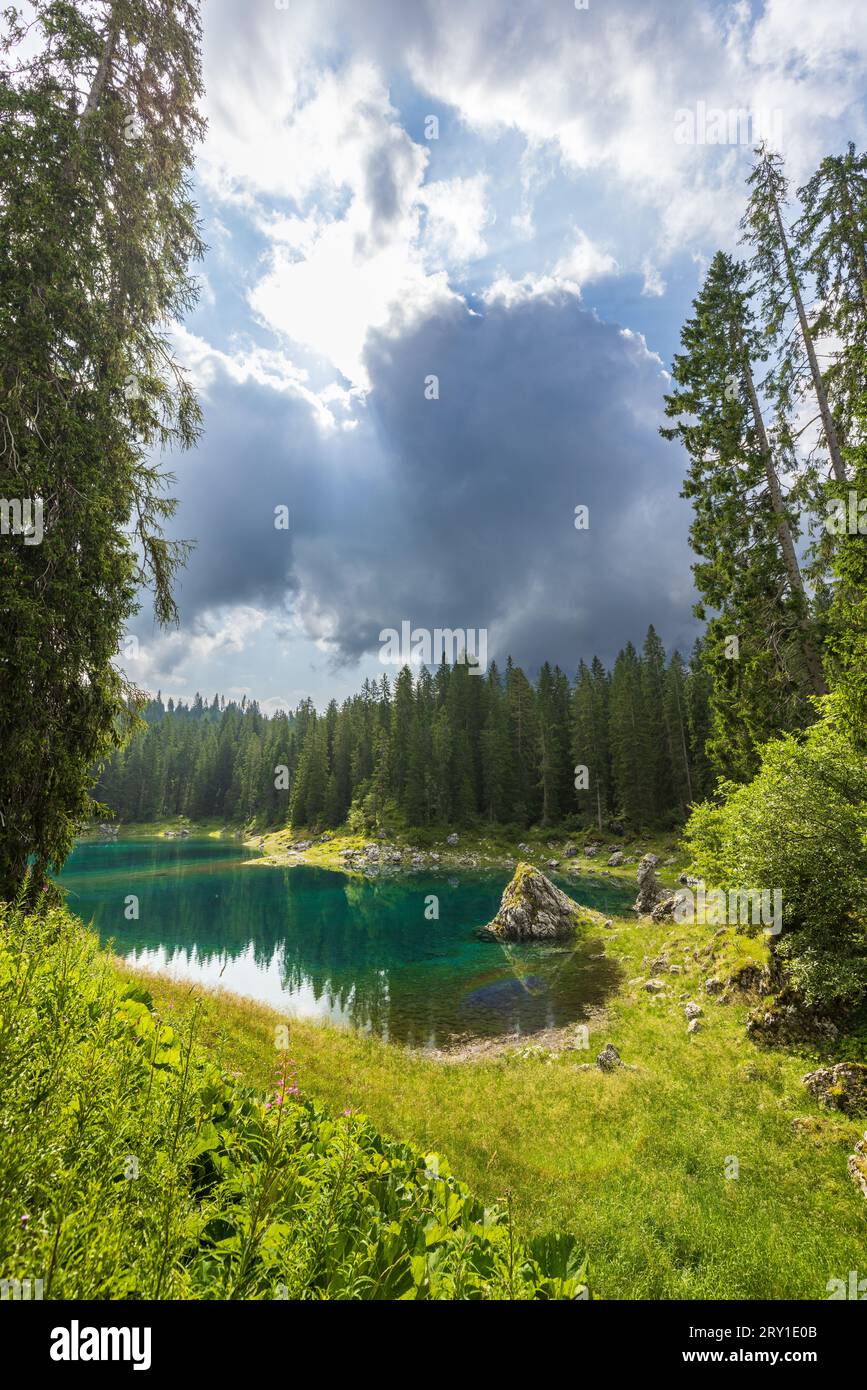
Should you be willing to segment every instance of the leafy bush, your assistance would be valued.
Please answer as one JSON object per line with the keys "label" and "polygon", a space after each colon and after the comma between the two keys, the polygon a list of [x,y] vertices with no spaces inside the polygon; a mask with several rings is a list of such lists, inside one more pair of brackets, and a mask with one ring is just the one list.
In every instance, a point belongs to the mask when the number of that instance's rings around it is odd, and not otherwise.
{"label": "leafy bush", "polygon": [[30,917],[0,906],[0,1279],[42,1280],[44,1298],[174,1298],[555,1299],[587,1296],[585,1273],[571,1237],[549,1237],[529,1244],[517,1239],[507,1212],[483,1207],[437,1157],[383,1137],[360,1115],[331,1116],[298,1094],[289,1059],[282,1053],[274,1095],[266,1101],[216,1066],[195,1037],[196,1016],[182,1028],[156,1016],[146,990],[121,987],[94,937],[59,906]]}
{"label": "leafy bush", "polygon": [[823,702],[823,718],[802,738],[787,736],[764,745],[759,773],[748,785],[720,784],[721,804],[705,803],[695,808],[685,832],[691,850],[693,869],[715,887],[726,889],[782,889],[783,898],[783,933],[776,952],[787,965],[794,984],[810,1005],[826,1007],[855,1004],[867,994],[867,754],[857,747],[836,716],[833,697]]}

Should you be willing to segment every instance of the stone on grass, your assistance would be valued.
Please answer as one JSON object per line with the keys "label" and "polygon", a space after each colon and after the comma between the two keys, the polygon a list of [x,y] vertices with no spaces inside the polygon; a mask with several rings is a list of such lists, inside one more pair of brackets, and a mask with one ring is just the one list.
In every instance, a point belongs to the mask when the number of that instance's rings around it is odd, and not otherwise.
{"label": "stone on grass", "polygon": [[848,1170],[853,1180],[859,1188],[863,1196],[867,1200],[867,1132],[866,1130],[863,1139],[856,1142],[854,1153],[848,1158]]}
{"label": "stone on grass", "polygon": [[596,1062],[597,1066],[602,1070],[607,1072],[615,1069],[623,1065],[620,1055],[613,1043],[608,1042],[597,1057]]}
{"label": "stone on grass", "polygon": [[848,1114],[867,1112],[867,1064],[856,1062],[841,1062],[829,1067],[816,1069],[802,1078],[804,1084],[823,1105],[840,1110]]}

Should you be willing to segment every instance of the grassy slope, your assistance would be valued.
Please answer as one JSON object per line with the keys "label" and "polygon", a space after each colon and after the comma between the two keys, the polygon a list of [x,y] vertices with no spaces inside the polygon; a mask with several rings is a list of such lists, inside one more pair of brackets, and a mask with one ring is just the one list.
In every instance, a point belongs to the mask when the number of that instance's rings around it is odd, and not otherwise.
{"label": "grassy slope", "polygon": [[[807,1053],[762,1052],[745,1037],[746,1001],[719,1002],[703,993],[704,964],[683,956],[684,946],[705,947],[710,929],[616,922],[608,949],[624,963],[624,985],[601,1032],[591,1037],[591,1052],[445,1063],[333,1028],[293,1022],[290,1047],[302,1089],[335,1107],[359,1106],[384,1132],[440,1151],[486,1201],[511,1191],[517,1223],[528,1233],[560,1228],[577,1234],[589,1252],[595,1289],[608,1298],[826,1298],[826,1282],[863,1266],[867,1247],[867,1206],[846,1173],[846,1158],[865,1123],[821,1110],[799,1082],[816,1060]],[[205,996],[204,1032],[218,1054],[258,1086],[265,1083],[274,1066],[274,1027],[281,1015],[249,1001],[222,994]],[[636,982],[648,974],[643,960],[668,942],[670,960],[685,961],[685,975],[667,978],[669,999],[652,999]],[[610,1038],[634,1069],[607,1074],[577,1070]],[[194,994],[189,985],[150,979],[158,1004],[188,1011]],[[705,1012],[703,1032],[688,1037],[680,994],[699,1000]],[[726,1163],[733,1155],[741,1166],[737,1180],[725,1178]]]}
{"label": "grassy slope", "polygon": [[403,1143],[388,1142],[361,1116],[330,1114],[298,1092],[286,1053],[279,1058],[279,1076],[262,1075],[269,1099],[221,1071],[197,1034],[197,1011],[174,1009],[159,1019],[141,989],[122,988],[97,938],[61,908],[49,908],[28,918],[0,903],[0,1266],[4,1281],[37,1281],[35,1298],[121,1299],[126,1298],[574,1298],[588,1295],[580,1252],[562,1240],[531,1246],[517,1239],[506,1212],[494,1213],[449,1174],[447,1164]]}

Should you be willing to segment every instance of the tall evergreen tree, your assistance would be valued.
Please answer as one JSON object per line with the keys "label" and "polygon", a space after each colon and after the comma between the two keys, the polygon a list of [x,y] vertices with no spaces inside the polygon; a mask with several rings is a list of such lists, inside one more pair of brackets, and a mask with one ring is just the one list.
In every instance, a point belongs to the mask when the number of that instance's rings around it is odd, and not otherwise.
{"label": "tall evergreen tree", "polygon": [[867,154],[858,154],[852,141],[844,154],[826,156],[813,176],[798,191],[802,212],[793,230],[795,245],[805,273],[814,281],[817,308],[811,323],[814,336],[835,345],[835,355],[824,375],[832,411],[843,445],[856,443],[853,433],[862,422],[860,409],[867,393]]}
{"label": "tall evergreen tree", "polygon": [[628,643],[616,659],[612,675],[610,694],[610,738],[612,771],[617,810],[632,827],[648,825],[653,817],[653,796],[650,749],[652,734],[646,718],[643,699],[640,659],[632,643]]}
{"label": "tall evergreen tree", "polygon": [[574,713],[574,731],[573,750],[576,782],[583,781],[583,768],[587,770],[587,789],[576,785],[575,794],[579,809],[582,813],[595,820],[600,832],[609,811],[611,795],[611,782],[609,736],[608,679],[600,660],[594,656],[591,668],[580,662],[573,701]]}
{"label": "tall evergreen tree", "polygon": [[189,309],[197,293],[187,265],[202,251],[188,185],[194,147],[202,132],[198,5],[191,0],[115,0],[99,6],[77,0],[41,0],[29,15],[9,8],[0,59],[0,405],[4,421],[0,450],[0,496],[36,499],[44,510],[42,544],[5,541],[0,594],[4,687],[0,731],[4,755],[0,765],[0,899],[17,895],[33,856],[32,889],[39,892],[48,864],[59,867],[71,847],[76,821],[88,812],[93,763],[116,745],[129,723],[129,692],[113,664],[142,582],[153,586],[157,618],[165,623],[175,616],[170,580],[184,552],[164,539],[161,522],[174,510],[153,457],[155,449],[189,445],[199,429],[196,401],[172,355],[166,327]]}
{"label": "tall evergreen tree", "polygon": [[699,558],[692,570],[702,599],[696,615],[707,618],[706,605],[716,610],[705,637],[705,666],[713,675],[714,756],[718,770],[730,776],[749,776],[755,770],[757,745],[782,728],[799,728],[813,716],[808,697],[826,690],[815,624],[796,551],[797,518],[784,496],[759,400],[752,364],[766,353],[750,305],[750,289],[745,268],[720,251],[715,257],[681,335],[683,349],[673,364],[674,389],[666,398],[666,414],[678,422],[661,433],[684,444],[690,465],[682,494],[693,502],[692,546]]}
{"label": "tall evergreen tree", "polygon": [[[753,249],[752,267],[757,278],[766,333],[783,343],[774,377],[775,387],[782,412],[788,415],[808,384],[816,398],[833,476],[839,485],[846,482],[846,473],[841,443],[829,400],[828,384],[820,368],[815,342],[815,330],[808,317],[804,296],[804,265],[797,236],[792,236],[785,224],[788,185],[782,157],[764,143],[757,149],[755,165],[748,179],[751,193],[741,225],[745,239]],[[794,313],[798,332],[789,330],[788,319]]]}

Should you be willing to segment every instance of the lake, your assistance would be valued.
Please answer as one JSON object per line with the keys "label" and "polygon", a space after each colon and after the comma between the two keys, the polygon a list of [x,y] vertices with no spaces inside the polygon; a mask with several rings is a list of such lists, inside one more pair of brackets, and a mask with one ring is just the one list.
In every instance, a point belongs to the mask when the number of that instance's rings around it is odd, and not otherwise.
{"label": "lake", "polygon": [[[507,944],[479,941],[474,933],[495,915],[509,871],[426,871],[360,879],[322,868],[249,865],[255,854],[230,841],[190,838],[79,843],[59,876],[70,907],[132,964],[249,996],[299,1018],[326,1020],[416,1047],[436,1047],[458,1038],[531,1033],[580,1021],[616,987],[619,968],[605,957],[600,932],[580,933],[570,942],[551,945]],[[605,912],[621,912],[631,905],[635,889],[594,876],[564,877],[551,877],[580,902]],[[431,894],[438,900],[439,920],[427,920]],[[138,920],[126,919],[131,895],[137,899]]]}

